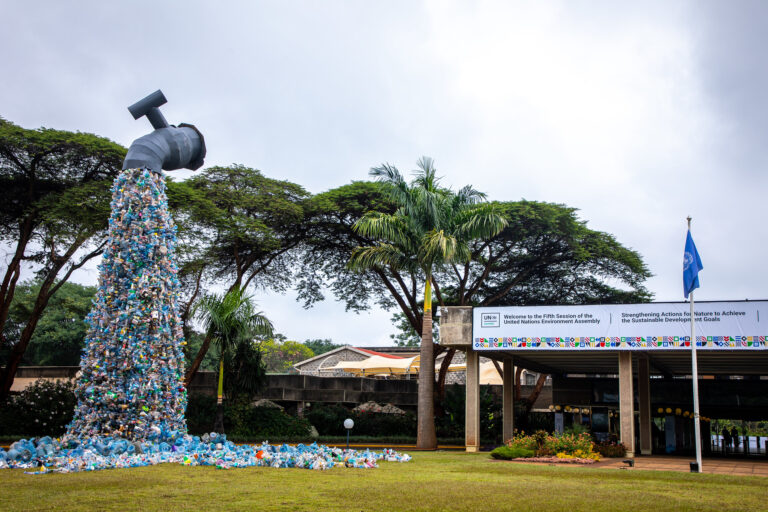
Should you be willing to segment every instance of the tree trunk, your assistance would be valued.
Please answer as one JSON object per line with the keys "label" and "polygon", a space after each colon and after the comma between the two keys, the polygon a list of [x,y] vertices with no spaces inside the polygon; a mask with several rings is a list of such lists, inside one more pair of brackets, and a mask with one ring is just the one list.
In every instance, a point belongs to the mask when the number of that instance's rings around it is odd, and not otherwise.
{"label": "tree trunk", "polygon": [[12,385],[19,365],[35,331],[38,322],[52,295],[49,291],[54,281],[56,273],[51,272],[42,284],[26,325],[20,336],[19,340],[13,346],[9,355],[7,364],[2,374],[2,383],[0,389],[0,402],[8,397]]}
{"label": "tree trunk", "polygon": [[523,368],[518,366],[515,370],[514,377],[514,395],[516,400],[521,400],[521,386],[520,382],[523,370]]}
{"label": "tree trunk", "polygon": [[530,395],[527,397],[525,405],[526,410],[526,414],[530,413],[536,400],[541,392],[546,381],[547,375],[545,374],[540,374],[538,378],[535,386]]}
{"label": "tree trunk", "polygon": [[51,246],[51,255],[50,266],[41,285],[35,302],[26,325],[20,336],[19,340],[13,346],[9,355],[6,367],[0,376],[0,402],[8,397],[19,365],[35,331],[39,320],[43,313],[50,299],[69,278],[74,270],[81,268],[86,262],[103,251],[103,244],[84,256],[78,263],[71,264],[64,276],[56,283],[56,278],[61,270],[88,238],[81,236],[76,238],[64,254],[59,257]]}
{"label": "tree trunk", "polygon": [[435,382],[434,369],[434,350],[432,334],[431,289],[429,276],[427,276],[425,288],[424,309],[420,357],[420,362],[418,394],[417,446],[419,449],[434,450],[437,446],[434,416],[434,386]]}
{"label": "tree trunk", "polygon": [[450,348],[447,353],[441,364],[438,376],[438,383],[437,400],[442,401],[445,396],[445,383],[449,367],[451,363],[455,353],[456,349]]}
{"label": "tree trunk", "polygon": [[9,264],[2,282],[0,286],[0,334],[3,331],[7,320],[10,307],[14,296],[16,283],[20,275],[21,266],[21,262],[24,257],[24,252],[32,233],[32,216],[28,216],[20,227],[20,234],[14,255]]}
{"label": "tree trunk", "polygon": [[223,399],[223,388],[224,366],[223,356],[220,360],[217,393],[217,401],[216,418],[213,431],[220,434],[224,433],[224,422]]}
{"label": "tree trunk", "polygon": [[201,364],[203,359],[207,353],[209,349],[212,339],[211,333],[207,333],[199,350],[195,358],[187,371],[185,378],[185,387],[188,388],[194,376],[197,372]]}

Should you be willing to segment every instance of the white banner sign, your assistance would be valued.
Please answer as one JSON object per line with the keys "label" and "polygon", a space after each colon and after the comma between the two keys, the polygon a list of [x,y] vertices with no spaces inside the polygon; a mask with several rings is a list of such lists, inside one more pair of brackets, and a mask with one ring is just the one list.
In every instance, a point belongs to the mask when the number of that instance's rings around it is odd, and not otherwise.
{"label": "white banner sign", "polygon": [[[534,350],[611,350],[690,349],[692,342],[690,335],[690,306],[688,302],[611,305],[502,307],[493,308],[483,307],[473,308],[473,345],[475,350],[529,349]],[[700,349],[765,350],[768,339],[768,301],[740,301],[736,302],[707,302],[695,303],[696,346]]]}

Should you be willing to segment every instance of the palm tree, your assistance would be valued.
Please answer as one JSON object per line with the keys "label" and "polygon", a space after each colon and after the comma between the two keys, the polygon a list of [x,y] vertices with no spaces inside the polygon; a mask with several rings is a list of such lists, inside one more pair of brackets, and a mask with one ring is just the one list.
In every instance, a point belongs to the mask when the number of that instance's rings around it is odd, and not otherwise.
{"label": "palm tree", "polygon": [[436,449],[436,438],[434,420],[434,349],[432,335],[432,298],[433,270],[444,264],[467,261],[472,257],[468,242],[478,239],[487,239],[499,233],[508,223],[489,203],[482,203],[486,196],[467,185],[456,193],[440,185],[432,159],[423,156],[418,162],[414,180],[409,185],[395,167],[387,164],[371,169],[370,174],[383,184],[390,198],[399,208],[393,213],[369,212],[353,226],[358,233],[378,241],[375,245],[357,248],[350,258],[349,267],[356,270],[381,269],[404,270],[423,277],[425,284],[423,314],[421,334],[418,411],[417,445],[424,449]]}
{"label": "palm tree", "polygon": [[242,351],[237,348],[245,344],[251,344],[254,336],[262,334],[272,335],[272,323],[261,313],[256,311],[252,297],[246,294],[244,289],[236,288],[223,295],[214,294],[203,297],[196,306],[195,316],[205,324],[206,340],[218,347],[219,351],[219,369],[217,399],[217,412],[214,430],[220,433],[224,432],[223,417],[223,403],[224,369],[225,360]]}

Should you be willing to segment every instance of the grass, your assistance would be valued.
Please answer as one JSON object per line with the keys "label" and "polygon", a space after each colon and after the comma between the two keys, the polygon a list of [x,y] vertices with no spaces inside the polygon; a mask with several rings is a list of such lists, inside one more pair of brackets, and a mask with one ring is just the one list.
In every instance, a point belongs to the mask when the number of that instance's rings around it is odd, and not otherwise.
{"label": "grass", "polygon": [[159,466],[72,474],[25,475],[22,470],[0,470],[0,510],[164,510],[348,511],[476,510],[491,511],[536,511],[559,510],[597,512],[611,510],[634,511],[696,510],[729,511],[766,510],[766,478],[653,471],[620,471],[613,469],[532,465],[490,460],[488,453],[415,452],[413,461],[406,463],[381,463],[379,468],[370,470],[341,468],[325,471],[261,468],[219,470],[209,467],[186,467],[168,464]]}
{"label": "grass", "polygon": [[[383,444],[392,445],[399,445],[416,444],[417,437],[413,436],[350,436],[350,443],[359,444],[368,444],[379,445]],[[306,436],[286,436],[269,438],[270,444],[280,444],[284,442],[289,444],[302,443],[308,443],[316,440],[320,444],[341,444],[345,443],[347,439],[345,435],[335,436],[325,435],[308,441]],[[264,436],[256,437],[246,437],[228,434],[227,439],[237,443],[261,444],[265,440]],[[20,439],[26,439],[36,437],[28,435],[0,435],[0,446],[6,446]],[[452,445],[464,447],[465,440],[462,436],[461,438],[438,438],[439,445]],[[495,445],[491,440],[482,439],[483,445]]]}
{"label": "grass", "polygon": [[[416,436],[349,436],[350,443],[356,444],[391,445],[403,445],[416,444],[417,440]],[[336,436],[326,435],[322,435],[308,441],[306,436],[280,437],[269,438],[269,443],[274,444],[289,443],[287,444],[306,443],[315,441],[319,444],[345,444],[347,439],[345,435]],[[260,444],[265,440],[264,436],[258,437],[246,437],[228,434],[227,439],[237,443]],[[451,445],[460,446],[464,449],[466,439],[462,438],[438,438],[438,445]],[[487,444],[493,444],[488,441]]]}

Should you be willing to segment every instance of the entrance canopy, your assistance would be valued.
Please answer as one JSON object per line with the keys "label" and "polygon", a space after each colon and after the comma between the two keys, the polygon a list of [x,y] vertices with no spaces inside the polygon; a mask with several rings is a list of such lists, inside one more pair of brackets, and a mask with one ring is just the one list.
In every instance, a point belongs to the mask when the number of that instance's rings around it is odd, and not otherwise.
{"label": "entrance canopy", "polygon": [[334,366],[326,369],[327,371],[340,370],[357,375],[363,376],[368,375],[398,375],[418,372],[418,356],[407,358],[390,358],[376,355],[360,361],[340,361]]}
{"label": "entrance canopy", "polygon": [[[418,374],[420,367],[420,356],[408,358],[386,358],[379,356],[374,356],[360,361],[342,361],[324,371],[342,370],[357,376],[390,375]],[[502,379],[492,362],[480,364],[480,383],[501,385]],[[449,364],[448,372],[466,372],[466,364],[463,363]],[[440,367],[436,366],[435,371],[439,371]]]}
{"label": "entrance canopy", "polygon": [[[577,374],[593,374],[612,375],[617,373],[617,351],[588,352],[584,351],[574,352],[562,350],[542,351],[529,351],[509,349],[485,353],[481,355],[500,361],[509,356],[514,356],[515,364],[533,371],[554,375]],[[750,352],[718,351],[697,351],[698,369],[700,379],[710,375],[768,375],[768,351]],[[691,375],[691,351],[671,351],[667,350],[648,353],[634,352],[634,373],[637,373],[637,362],[639,358],[648,357],[651,374],[669,377]]]}

